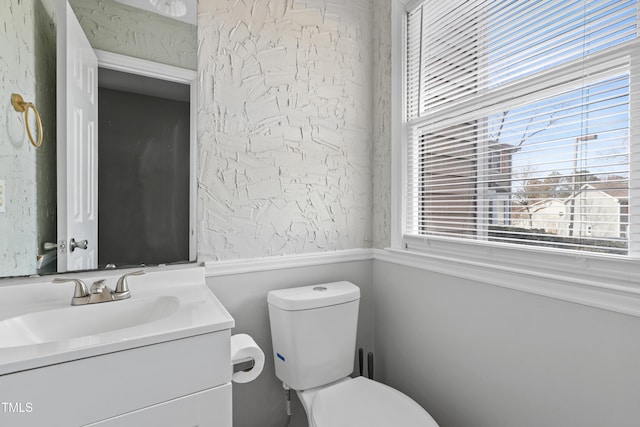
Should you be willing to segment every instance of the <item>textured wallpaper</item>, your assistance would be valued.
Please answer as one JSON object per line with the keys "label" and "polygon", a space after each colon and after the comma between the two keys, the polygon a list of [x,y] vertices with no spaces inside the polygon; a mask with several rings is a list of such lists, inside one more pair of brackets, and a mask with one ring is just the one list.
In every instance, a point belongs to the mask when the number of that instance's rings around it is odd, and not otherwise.
{"label": "textured wallpaper", "polygon": [[201,92],[198,109],[198,192],[198,259],[203,260],[229,259],[368,247],[372,246],[372,162],[374,126],[373,103],[373,2],[368,0],[308,1],[286,0],[242,1],[200,0],[198,24],[198,69]]}
{"label": "textured wallpaper", "polygon": [[196,70],[196,26],[142,10],[124,5],[113,0],[68,0],[93,48],[189,69]]}
{"label": "textured wallpaper", "polygon": [[373,146],[373,218],[372,222],[373,245],[377,248],[384,248],[390,246],[391,224],[391,65],[391,2],[396,0],[374,0],[373,26],[376,30],[373,37],[374,47],[373,65],[374,91],[373,107],[374,111],[373,129],[374,133]]}
{"label": "textured wallpaper", "polygon": [[[6,183],[3,193],[4,211],[0,211],[0,276],[35,274],[39,242],[36,227],[40,225],[42,239],[55,238],[55,211],[37,208],[37,199],[46,200],[55,197],[55,67],[55,28],[52,3],[47,0],[22,1],[12,0],[4,3],[0,20],[0,71],[0,179]],[[31,146],[26,134],[23,114],[15,111],[10,102],[12,93],[21,94],[26,102],[34,102],[40,113],[44,128],[43,146],[38,150]],[[37,134],[35,121],[30,120],[36,138]],[[30,119],[35,116],[31,110]]]}

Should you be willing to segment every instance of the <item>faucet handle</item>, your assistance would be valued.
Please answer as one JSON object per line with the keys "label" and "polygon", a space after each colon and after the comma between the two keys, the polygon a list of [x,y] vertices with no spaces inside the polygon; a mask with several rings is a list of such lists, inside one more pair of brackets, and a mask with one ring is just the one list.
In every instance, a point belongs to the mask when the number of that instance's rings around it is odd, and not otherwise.
{"label": "faucet handle", "polygon": [[108,289],[105,283],[104,279],[97,281],[93,283],[89,289],[91,294],[96,294],[101,293],[107,289]]}
{"label": "faucet handle", "polygon": [[75,288],[74,295],[72,299],[72,305],[80,305],[85,304],[89,297],[89,292],[86,285],[83,281],[79,279],[65,278],[54,278],[51,283],[62,283],[75,282]]}
{"label": "faucet handle", "polygon": [[130,293],[127,281],[127,276],[137,275],[141,275],[145,274],[144,270],[139,270],[137,271],[131,272],[123,275],[118,279],[114,293],[118,294],[120,300],[121,299],[128,298],[130,295]]}

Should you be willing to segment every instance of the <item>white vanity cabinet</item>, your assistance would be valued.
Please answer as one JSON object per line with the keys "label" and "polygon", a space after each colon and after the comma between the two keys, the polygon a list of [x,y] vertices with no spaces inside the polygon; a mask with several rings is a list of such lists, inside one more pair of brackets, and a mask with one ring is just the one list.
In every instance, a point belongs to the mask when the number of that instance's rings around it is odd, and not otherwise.
{"label": "white vanity cabinet", "polygon": [[0,425],[16,427],[64,426],[137,427],[232,427],[230,340],[230,329],[219,331],[67,362],[0,376],[0,400],[10,399],[31,411],[0,411]]}
{"label": "white vanity cabinet", "polygon": [[[72,307],[69,300],[74,293],[73,284],[53,284],[46,282],[0,287],[0,427],[79,427],[83,426],[120,427],[232,427],[230,338],[234,320],[220,302],[207,287],[203,267],[186,267],[181,269],[161,270],[138,276],[130,283],[131,297],[123,300]],[[100,274],[107,284],[115,284],[122,273],[116,272],[111,276]],[[87,281],[96,279],[90,276],[78,278]]]}

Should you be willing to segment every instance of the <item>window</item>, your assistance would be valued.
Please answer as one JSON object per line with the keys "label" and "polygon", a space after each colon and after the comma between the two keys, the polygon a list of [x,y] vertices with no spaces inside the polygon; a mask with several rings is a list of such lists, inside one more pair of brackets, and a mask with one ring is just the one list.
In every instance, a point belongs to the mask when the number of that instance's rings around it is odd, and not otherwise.
{"label": "window", "polygon": [[632,175],[637,169],[638,131],[631,128],[632,115],[638,113],[633,92],[640,76],[636,63],[640,60],[640,44],[637,38],[637,1],[575,1],[541,0],[535,1],[425,0],[409,4],[406,15],[405,74],[406,189],[404,237],[466,239],[622,255],[631,254],[633,213],[629,200],[635,189]]}

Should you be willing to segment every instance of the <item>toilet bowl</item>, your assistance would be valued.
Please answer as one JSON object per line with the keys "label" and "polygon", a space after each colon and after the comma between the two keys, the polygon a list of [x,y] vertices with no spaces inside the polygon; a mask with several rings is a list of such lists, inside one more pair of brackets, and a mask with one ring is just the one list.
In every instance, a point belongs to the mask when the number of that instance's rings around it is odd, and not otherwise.
{"label": "toilet bowl", "polygon": [[383,384],[364,377],[351,378],[354,360],[360,292],[357,286],[349,282],[335,282],[325,284],[272,291],[268,293],[268,303],[276,376],[288,387],[296,391],[306,412],[310,427],[437,427],[435,420],[416,402],[399,391]]}
{"label": "toilet bowl", "polygon": [[394,426],[411,427],[438,427],[438,425],[428,412],[412,399],[395,389],[364,377],[358,377],[341,380],[328,386],[297,392],[309,419],[309,427],[390,427]]}

